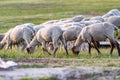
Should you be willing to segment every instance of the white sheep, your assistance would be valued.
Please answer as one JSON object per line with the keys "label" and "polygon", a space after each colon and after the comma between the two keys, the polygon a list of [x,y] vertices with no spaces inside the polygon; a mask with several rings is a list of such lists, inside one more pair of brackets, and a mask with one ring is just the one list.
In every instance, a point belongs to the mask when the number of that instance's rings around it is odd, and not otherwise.
{"label": "white sheep", "polygon": [[6,43],[7,45],[7,49],[12,49],[12,45],[16,45],[17,43],[17,45],[22,44],[23,44],[22,47],[23,45],[22,49],[26,49],[24,48],[29,44],[31,40],[34,35],[33,31],[29,28],[27,27],[17,27],[10,29],[5,35],[5,36],[1,42],[0,43],[0,48],[2,49]]}
{"label": "white sheep", "polygon": [[33,26],[33,27],[35,31],[36,34],[40,29],[41,29],[45,27],[46,26],[40,24],[38,25]]}
{"label": "white sheep", "polygon": [[106,21],[111,23],[118,27],[120,30],[120,16],[112,16],[110,17],[106,20]]}
{"label": "white sheep", "polygon": [[70,19],[74,22],[79,22],[85,18],[83,15],[77,15],[79,16],[75,16],[72,18]]}
{"label": "white sheep", "polygon": [[111,10],[101,17],[105,19],[111,16],[120,16],[120,11],[117,9],[113,9]]}
{"label": "white sheep", "polygon": [[101,23],[103,21],[97,20],[89,20],[87,21],[82,21],[79,23],[86,25],[86,26],[97,23]]}
{"label": "white sheep", "polygon": [[34,26],[36,26],[32,23],[23,23],[25,24],[21,24],[14,27],[17,28],[25,27],[28,28],[32,31],[33,35],[35,35],[35,31]]}
{"label": "white sheep", "polygon": [[[113,25],[110,23],[105,22],[101,23],[97,23],[83,28],[80,33],[75,43],[73,48],[72,49],[73,53],[78,54],[79,52],[79,46],[84,42],[88,42],[89,45],[91,45],[92,42],[94,45],[94,46],[100,55],[101,53],[98,48],[96,42],[103,41],[107,38],[110,40],[111,46],[110,54],[112,54],[112,53],[114,46],[117,46],[117,48],[119,56],[120,56],[120,51],[119,44],[114,38],[114,29],[117,27]],[[90,52],[90,48],[89,49],[89,54]],[[92,46],[88,46],[90,47]]]}
{"label": "white sheep", "polygon": [[100,16],[96,16],[89,19],[92,20],[98,20],[102,22],[105,22],[104,18],[103,18]]}
{"label": "white sheep", "polygon": [[55,55],[58,48],[58,40],[60,39],[62,42],[66,51],[66,55],[68,55],[67,46],[65,42],[65,40],[62,35],[63,31],[62,30],[59,26],[54,26],[50,27],[46,27],[39,30],[33,39],[27,47],[26,49],[28,53],[33,53],[36,46],[40,43],[42,44],[42,47],[43,51],[47,52],[48,54],[52,54],[49,52],[48,51],[46,47],[46,43],[48,42],[52,42],[54,47],[53,54],[55,58]]}
{"label": "white sheep", "polygon": [[10,34],[13,28],[12,28],[8,30],[5,34],[4,38],[1,40],[0,45],[0,49],[2,49],[5,45],[6,44],[7,44],[7,48],[6,46],[7,50],[9,47],[12,48],[10,46],[12,45],[9,44],[10,40]]}

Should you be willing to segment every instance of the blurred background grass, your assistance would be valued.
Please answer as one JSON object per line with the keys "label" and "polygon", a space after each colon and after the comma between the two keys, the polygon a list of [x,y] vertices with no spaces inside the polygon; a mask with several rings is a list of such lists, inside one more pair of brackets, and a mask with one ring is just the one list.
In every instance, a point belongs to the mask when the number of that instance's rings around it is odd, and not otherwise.
{"label": "blurred background grass", "polygon": [[56,19],[67,18],[72,17],[78,15],[83,15],[87,17],[101,15],[105,14],[107,12],[112,9],[120,9],[120,1],[118,0],[0,0],[0,33],[6,32],[8,29],[13,27],[19,24],[21,24],[29,22],[36,24],[39,24],[49,20]]}

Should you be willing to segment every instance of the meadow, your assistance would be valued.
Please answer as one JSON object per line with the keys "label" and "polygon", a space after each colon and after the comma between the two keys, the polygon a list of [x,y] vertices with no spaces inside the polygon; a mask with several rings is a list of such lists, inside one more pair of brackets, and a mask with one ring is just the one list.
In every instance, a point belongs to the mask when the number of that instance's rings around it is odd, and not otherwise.
{"label": "meadow", "polygon": [[[11,28],[15,27],[17,25],[25,23],[33,23],[37,25],[49,20],[55,20],[65,18],[69,18],[78,15],[84,15],[85,17],[100,16],[104,15],[106,13],[110,10],[112,9],[116,9],[120,10],[120,0],[0,0],[0,33],[4,33]],[[120,58],[117,53],[116,48],[114,51],[112,56],[109,54],[110,48],[107,48],[103,47],[105,48],[100,48],[100,50],[102,53],[102,55],[100,56],[98,55],[96,50],[94,49],[92,49],[92,55],[89,55],[87,51],[81,51],[79,55],[77,56],[73,55],[70,49],[69,52],[69,56],[65,56],[65,52],[64,50],[60,51],[61,50],[57,51],[57,55],[55,59],[74,59],[72,60],[76,59],[80,60],[80,64],[79,62],[78,66],[115,66],[120,67]],[[14,48],[12,51],[4,49],[0,50],[0,57],[5,58],[19,59],[17,58],[23,59],[21,58],[28,59],[35,58],[39,59],[43,58],[54,59],[53,57],[43,53],[41,47],[40,47],[35,50],[34,54],[28,54],[24,51]]]}

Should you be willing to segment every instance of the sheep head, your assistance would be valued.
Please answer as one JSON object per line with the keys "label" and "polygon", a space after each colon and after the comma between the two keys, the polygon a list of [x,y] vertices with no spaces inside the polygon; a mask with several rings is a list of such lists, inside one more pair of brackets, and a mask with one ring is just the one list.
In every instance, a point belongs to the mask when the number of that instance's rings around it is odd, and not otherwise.
{"label": "sheep head", "polygon": [[73,54],[79,55],[77,54],[79,54],[79,50],[77,50],[76,46],[73,46],[72,49]]}
{"label": "sheep head", "polygon": [[33,53],[34,52],[34,48],[32,47],[27,47],[26,49],[27,53]]}

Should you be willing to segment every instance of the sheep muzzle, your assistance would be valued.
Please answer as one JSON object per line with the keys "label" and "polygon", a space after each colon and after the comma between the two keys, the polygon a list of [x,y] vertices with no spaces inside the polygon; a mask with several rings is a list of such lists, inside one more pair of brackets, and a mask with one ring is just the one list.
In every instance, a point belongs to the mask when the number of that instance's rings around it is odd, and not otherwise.
{"label": "sheep muzzle", "polygon": [[26,48],[27,53],[31,53],[30,52],[29,48]]}
{"label": "sheep muzzle", "polygon": [[73,46],[72,49],[73,54],[74,54],[78,55],[79,53],[79,51],[76,51],[76,46]]}

